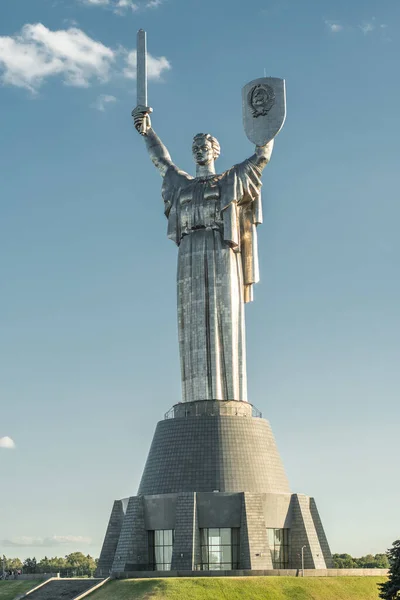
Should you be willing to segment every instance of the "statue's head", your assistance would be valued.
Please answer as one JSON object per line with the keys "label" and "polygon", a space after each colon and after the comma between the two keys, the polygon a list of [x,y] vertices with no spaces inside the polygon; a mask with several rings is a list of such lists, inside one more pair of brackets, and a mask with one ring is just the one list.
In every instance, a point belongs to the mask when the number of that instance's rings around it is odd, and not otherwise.
{"label": "statue's head", "polygon": [[220,146],[218,140],[214,137],[209,134],[200,133],[196,135],[193,139],[192,150],[194,159],[197,164],[202,165],[206,165],[211,163],[219,157],[220,153]]}

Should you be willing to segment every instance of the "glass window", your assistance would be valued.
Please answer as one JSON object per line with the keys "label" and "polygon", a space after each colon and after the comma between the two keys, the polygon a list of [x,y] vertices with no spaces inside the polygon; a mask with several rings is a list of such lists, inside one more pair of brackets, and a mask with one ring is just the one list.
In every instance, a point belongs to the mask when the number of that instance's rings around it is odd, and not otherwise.
{"label": "glass window", "polygon": [[208,545],[208,540],[207,535],[208,529],[200,529],[200,533],[201,545],[203,547],[207,547]]}
{"label": "glass window", "polygon": [[274,546],[274,529],[267,529],[268,539],[268,543],[270,548],[273,548]]}
{"label": "glass window", "polygon": [[153,531],[148,531],[148,539],[149,555],[150,567],[154,570],[171,570],[174,535],[174,530],[155,530]]}
{"label": "glass window", "polygon": [[269,529],[267,531],[268,542],[274,569],[286,569],[289,565],[289,529]]}
{"label": "glass window", "polygon": [[163,530],[157,530],[154,532],[155,544],[157,546],[162,546],[163,544]]}
{"label": "glass window", "polygon": [[221,543],[223,545],[231,545],[232,541],[231,529],[226,528],[222,528],[220,529]]}
{"label": "glass window", "polygon": [[167,546],[172,546],[172,530],[164,530],[164,545]]}
{"label": "glass window", "polygon": [[232,549],[231,545],[227,546],[223,546],[221,547],[222,561],[224,563],[232,563]]}
{"label": "glass window", "polygon": [[221,552],[215,550],[215,549],[210,547],[209,550],[209,563],[214,564],[219,564],[221,561]]}
{"label": "glass window", "polygon": [[200,530],[202,570],[230,570],[239,568],[239,528],[210,528]]}

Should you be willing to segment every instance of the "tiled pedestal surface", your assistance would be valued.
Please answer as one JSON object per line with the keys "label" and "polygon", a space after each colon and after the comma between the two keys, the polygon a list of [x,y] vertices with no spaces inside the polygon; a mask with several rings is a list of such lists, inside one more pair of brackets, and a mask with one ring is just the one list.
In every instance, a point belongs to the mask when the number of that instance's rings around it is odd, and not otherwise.
{"label": "tiled pedestal surface", "polygon": [[266,528],[289,529],[290,551],[288,568],[301,569],[301,548],[305,545],[304,564],[305,569],[323,569],[332,567],[331,555],[314,499],[309,497],[291,492],[269,423],[260,417],[254,417],[251,405],[240,402],[206,402],[179,404],[169,413],[168,418],[158,423],[137,495],[128,499],[115,501],[110,518],[99,561],[98,574],[105,575],[149,570],[148,530],[173,529],[175,533],[171,570],[190,571],[200,569],[200,528],[240,528],[240,570],[267,570],[273,567]]}

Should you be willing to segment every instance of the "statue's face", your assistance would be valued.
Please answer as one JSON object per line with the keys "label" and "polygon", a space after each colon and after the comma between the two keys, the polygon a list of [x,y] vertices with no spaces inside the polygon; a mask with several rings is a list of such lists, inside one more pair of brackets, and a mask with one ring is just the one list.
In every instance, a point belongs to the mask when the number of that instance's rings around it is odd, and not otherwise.
{"label": "statue's face", "polygon": [[195,162],[200,165],[206,165],[210,163],[214,160],[214,153],[211,141],[206,138],[197,138],[193,143],[192,150]]}

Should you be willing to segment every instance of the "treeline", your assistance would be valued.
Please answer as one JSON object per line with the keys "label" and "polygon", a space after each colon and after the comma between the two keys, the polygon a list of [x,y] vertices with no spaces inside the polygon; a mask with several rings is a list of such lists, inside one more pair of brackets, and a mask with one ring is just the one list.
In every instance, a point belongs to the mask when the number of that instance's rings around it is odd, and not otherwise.
{"label": "treeline", "polygon": [[[25,574],[60,573],[60,577],[83,576],[93,576],[97,567],[98,559],[95,559],[89,555],[85,555],[80,552],[75,552],[63,557],[45,557],[39,561],[34,557],[22,561],[18,558],[10,558],[4,557],[3,562],[4,571],[16,572],[20,570]],[[348,554],[334,554],[333,557],[334,568],[389,568],[388,556],[385,554],[368,555],[358,558],[353,557]],[[2,566],[0,562],[0,571]]]}
{"label": "treeline", "polygon": [[[3,558],[3,567],[5,571],[17,572],[20,571],[25,574],[39,574],[60,573],[60,577],[87,576],[93,576],[97,566],[97,560],[89,555],[85,555],[80,552],[75,552],[63,557],[54,557],[50,558],[46,557],[38,561],[35,557],[22,561],[18,558]],[[0,572],[2,566],[0,561]]]}
{"label": "treeline", "polygon": [[333,554],[334,568],[340,569],[357,568],[382,568],[389,569],[389,562],[387,554],[378,554],[374,555],[370,554],[359,558],[355,558],[348,554]]}

